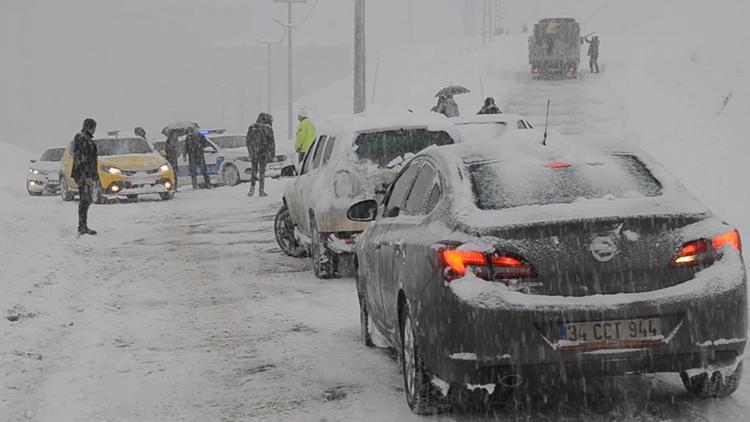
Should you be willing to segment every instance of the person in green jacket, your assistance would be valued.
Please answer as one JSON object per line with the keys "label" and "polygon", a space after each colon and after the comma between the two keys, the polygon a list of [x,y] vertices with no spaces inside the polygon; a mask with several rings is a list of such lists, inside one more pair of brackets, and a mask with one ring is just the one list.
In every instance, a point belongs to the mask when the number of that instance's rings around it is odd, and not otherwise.
{"label": "person in green jacket", "polygon": [[301,163],[305,155],[316,138],[317,130],[314,124],[310,120],[306,112],[303,111],[298,113],[299,126],[296,133],[295,150],[298,154],[299,162]]}

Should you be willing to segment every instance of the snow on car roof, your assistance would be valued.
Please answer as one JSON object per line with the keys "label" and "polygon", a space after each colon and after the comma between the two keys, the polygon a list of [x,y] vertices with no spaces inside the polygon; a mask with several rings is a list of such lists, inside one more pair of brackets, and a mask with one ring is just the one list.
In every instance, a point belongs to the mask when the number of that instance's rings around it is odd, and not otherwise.
{"label": "snow on car roof", "polygon": [[500,114],[469,115],[455,117],[448,120],[458,125],[476,123],[503,123],[516,122],[519,120],[527,121],[527,117],[520,114],[506,113]]}
{"label": "snow on car roof", "polygon": [[395,108],[378,107],[359,114],[335,117],[321,124],[320,133],[328,131],[348,132],[352,134],[382,130],[415,127],[426,127],[433,131],[447,131],[456,141],[460,140],[460,136],[457,132],[452,122],[444,116],[435,113],[413,112],[405,109]]}

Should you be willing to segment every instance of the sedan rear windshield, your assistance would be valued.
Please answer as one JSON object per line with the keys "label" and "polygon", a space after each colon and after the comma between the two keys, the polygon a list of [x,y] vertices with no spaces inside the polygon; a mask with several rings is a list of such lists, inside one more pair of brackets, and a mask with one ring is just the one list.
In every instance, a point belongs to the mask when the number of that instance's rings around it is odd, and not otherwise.
{"label": "sedan rear windshield", "polygon": [[222,137],[211,137],[211,140],[221,148],[223,149],[227,149],[242,148],[246,147],[246,137],[242,136],[226,136]]}
{"label": "sedan rear windshield", "polygon": [[56,148],[54,149],[50,149],[44,152],[39,161],[56,162],[61,161],[64,153],[64,148]]}
{"label": "sedan rear windshield", "polygon": [[442,146],[455,143],[449,134],[443,131],[430,131],[426,129],[401,129],[364,133],[360,134],[355,141],[356,151],[360,160],[372,162],[379,167],[384,168],[395,159],[410,154],[415,154],[432,145]]}
{"label": "sedan rear windshield", "polygon": [[630,155],[613,155],[603,157],[593,162],[571,164],[563,163],[545,163],[535,160],[531,162],[522,160],[490,161],[468,164],[477,208],[486,210],[511,208],[525,206],[572,203],[581,200],[608,198],[652,197],[661,195],[661,185],[642,162],[637,157]]}
{"label": "sedan rear windshield", "polygon": [[132,154],[146,154],[154,152],[146,141],[141,138],[118,138],[116,139],[108,138],[106,139],[96,139],[95,142],[97,146],[99,156],[125,155]]}

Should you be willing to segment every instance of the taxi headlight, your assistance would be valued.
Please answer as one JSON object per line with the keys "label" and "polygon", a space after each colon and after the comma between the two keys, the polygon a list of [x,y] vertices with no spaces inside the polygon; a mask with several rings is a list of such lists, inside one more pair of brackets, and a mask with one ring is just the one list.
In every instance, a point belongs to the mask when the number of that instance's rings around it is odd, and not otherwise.
{"label": "taxi headlight", "polygon": [[120,168],[106,166],[102,166],[102,170],[112,175],[122,175],[122,170],[118,169]]}
{"label": "taxi headlight", "polygon": [[169,165],[165,164],[158,169],[163,173],[166,172],[168,172],[170,169]]}
{"label": "taxi headlight", "polygon": [[31,174],[38,175],[40,174],[40,171],[36,169],[30,168],[29,167],[29,171]]}

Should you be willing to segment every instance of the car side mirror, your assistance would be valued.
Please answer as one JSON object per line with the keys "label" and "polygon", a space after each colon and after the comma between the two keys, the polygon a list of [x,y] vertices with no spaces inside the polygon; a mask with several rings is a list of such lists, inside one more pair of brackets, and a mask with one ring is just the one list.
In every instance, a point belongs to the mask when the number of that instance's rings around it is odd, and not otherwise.
{"label": "car side mirror", "polygon": [[33,159],[29,161],[32,163],[36,163],[38,161]]}
{"label": "car side mirror", "polygon": [[293,177],[297,176],[297,172],[296,167],[295,165],[289,165],[284,167],[283,167],[281,171],[281,177]]}
{"label": "car side mirror", "polygon": [[347,212],[347,218],[350,220],[360,222],[367,222],[374,221],[376,217],[378,208],[378,204],[376,200],[369,199],[357,203],[351,206]]}

